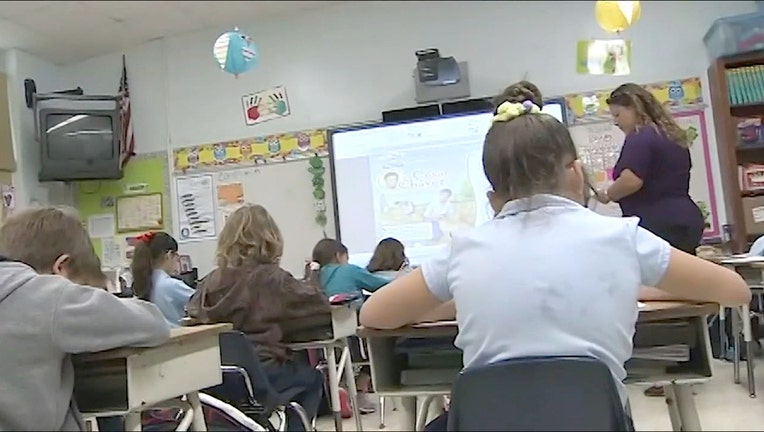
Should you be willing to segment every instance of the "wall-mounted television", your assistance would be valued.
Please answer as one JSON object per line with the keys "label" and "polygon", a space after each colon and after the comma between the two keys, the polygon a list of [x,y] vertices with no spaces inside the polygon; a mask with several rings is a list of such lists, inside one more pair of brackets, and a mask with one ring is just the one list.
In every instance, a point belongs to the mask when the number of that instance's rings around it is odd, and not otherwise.
{"label": "wall-mounted television", "polygon": [[122,179],[123,173],[120,164],[120,113],[118,109],[68,109],[48,108],[39,110],[39,136],[41,164],[38,176],[39,181],[61,181]]}

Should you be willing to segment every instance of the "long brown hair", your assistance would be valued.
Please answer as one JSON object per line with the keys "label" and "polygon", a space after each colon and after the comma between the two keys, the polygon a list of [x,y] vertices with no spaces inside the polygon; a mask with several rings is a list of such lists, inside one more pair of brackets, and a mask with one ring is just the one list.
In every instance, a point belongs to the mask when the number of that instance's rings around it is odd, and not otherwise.
{"label": "long brown hair", "polygon": [[153,271],[165,256],[169,252],[178,252],[178,243],[172,236],[165,232],[158,232],[154,233],[148,233],[140,236],[134,250],[133,257],[131,264],[131,273],[133,280],[132,288],[137,297],[150,302],[153,289],[153,280],[152,282]]}
{"label": "long brown hair", "polygon": [[385,238],[379,242],[375,249],[372,257],[367,267],[368,272],[389,271],[397,271],[401,269],[407,261],[404,246],[400,241],[394,238]]}
{"label": "long brown hair", "polygon": [[686,132],[679,126],[666,108],[659,102],[655,96],[643,87],[633,83],[625,83],[614,90],[605,102],[609,105],[615,105],[634,109],[640,121],[646,124],[651,124],[658,128],[669,139],[678,145],[684,148],[689,148],[691,144]]}

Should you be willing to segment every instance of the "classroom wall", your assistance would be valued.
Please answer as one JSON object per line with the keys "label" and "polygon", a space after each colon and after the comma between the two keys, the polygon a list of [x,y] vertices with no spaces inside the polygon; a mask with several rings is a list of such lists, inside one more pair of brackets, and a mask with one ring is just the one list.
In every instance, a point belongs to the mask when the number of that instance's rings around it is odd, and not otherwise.
{"label": "classroom wall", "polygon": [[[704,2],[703,7],[680,1],[642,2],[642,19],[623,35],[633,43],[632,75],[628,77],[579,76],[575,71],[576,40],[607,37],[594,20],[593,2],[568,1],[550,2],[351,2],[271,21],[244,18],[227,26],[156,41],[126,50],[138,152],[162,151],[166,149],[381,118],[380,111],[414,105],[412,73],[416,60],[413,51],[436,46],[443,53],[469,63],[472,96],[494,95],[509,83],[525,77],[537,83],[547,96],[614,87],[626,81],[646,83],[700,75],[705,80],[708,61],[701,38],[716,18],[755,11],[754,1]],[[255,70],[235,78],[220,71],[212,55],[212,45],[219,34],[236,26],[253,37],[259,47],[261,63]],[[114,92],[119,78],[122,51],[62,68],[62,75],[69,85],[81,85],[88,92]],[[289,117],[246,127],[241,108],[241,95],[285,84],[292,112]],[[714,157],[712,168],[720,190],[718,162]],[[296,215],[309,223],[313,215]],[[711,141],[711,154],[716,154],[716,143]],[[713,124],[709,124],[709,136],[714,137]],[[725,208],[719,193],[719,209]]]}
{"label": "classroom wall", "polygon": [[73,187],[59,182],[41,184],[37,181],[40,164],[39,145],[35,139],[34,118],[31,110],[26,107],[23,83],[24,79],[31,78],[35,80],[39,93],[61,90],[64,82],[60,68],[39,58],[16,49],[10,49],[2,52],[2,63],[8,78],[8,90],[12,137],[17,169],[13,176],[13,182],[15,187],[17,207],[25,207],[31,205],[74,205]]}

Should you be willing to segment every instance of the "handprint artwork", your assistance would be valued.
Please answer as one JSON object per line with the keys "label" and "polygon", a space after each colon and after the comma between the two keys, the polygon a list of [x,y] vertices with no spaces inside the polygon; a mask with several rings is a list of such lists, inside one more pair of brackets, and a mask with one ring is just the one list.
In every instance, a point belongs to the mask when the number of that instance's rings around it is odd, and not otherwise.
{"label": "handprint artwork", "polygon": [[246,125],[253,125],[262,122],[288,116],[290,112],[285,86],[279,86],[270,89],[243,96],[242,100]]}

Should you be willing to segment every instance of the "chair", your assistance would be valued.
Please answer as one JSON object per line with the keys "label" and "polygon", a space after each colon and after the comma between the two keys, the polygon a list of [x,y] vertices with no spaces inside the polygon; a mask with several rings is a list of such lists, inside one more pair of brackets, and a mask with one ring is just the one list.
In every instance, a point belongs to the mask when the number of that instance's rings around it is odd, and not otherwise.
{"label": "chair", "polygon": [[613,377],[608,367],[598,360],[588,357],[538,357],[506,360],[486,366],[466,369],[458,377],[454,384],[448,417],[448,431],[467,431],[472,430],[497,431],[627,431],[631,429]]}
{"label": "chair", "polygon": [[[286,431],[286,415],[287,409],[293,410],[300,418],[306,431],[313,430],[312,420],[308,416],[302,406],[292,400],[301,389],[280,393],[272,387],[253,348],[253,343],[240,332],[225,332],[220,334],[221,367],[223,374],[223,384],[208,389],[204,392],[229,403],[270,431]],[[280,419],[279,428],[274,427],[270,420],[272,413],[277,414]]]}

